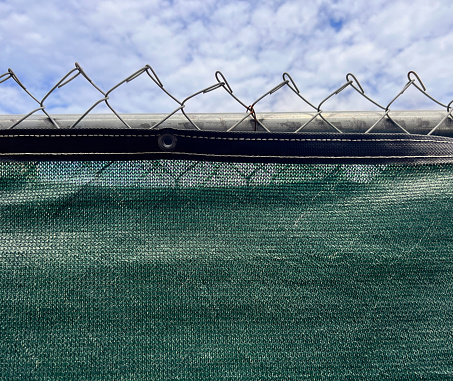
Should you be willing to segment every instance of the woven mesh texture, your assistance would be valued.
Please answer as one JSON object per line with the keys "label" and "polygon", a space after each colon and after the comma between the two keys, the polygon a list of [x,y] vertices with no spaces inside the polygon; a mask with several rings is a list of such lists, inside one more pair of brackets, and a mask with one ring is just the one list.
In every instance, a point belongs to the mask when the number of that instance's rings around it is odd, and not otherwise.
{"label": "woven mesh texture", "polygon": [[443,378],[453,374],[453,247],[451,218],[453,209],[453,166],[300,165],[213,163],[190,161],[138,161],[130,162],[82,162],[0,163],[0,333],[0,379],[195,379],[232,379],[377,378]]}

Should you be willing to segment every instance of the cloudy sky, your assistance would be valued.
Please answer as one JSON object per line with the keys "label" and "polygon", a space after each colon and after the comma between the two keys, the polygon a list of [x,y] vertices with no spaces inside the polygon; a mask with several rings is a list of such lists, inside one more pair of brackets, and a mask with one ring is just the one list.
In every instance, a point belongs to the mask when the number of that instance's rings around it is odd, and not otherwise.
{"label": "cloudy sky", "polygon": [[[43,0],[36,2],[25,0],[0,0],[1,73],[6,73],[10,67],[31,93],[39,100],[78,62],[95,84],[105,92],[147,64],[153,68],[166,89],[180,101],[198,91],[217,83],[215,72],[219,69],[228,81],[235,95],[248,105],[282,81],[282,73],[288,72],[305,98],[316,105],[345,82],[347,72],[355,75],[368,95],[384,106],[405,86],[409,70],[417,72],[432,96],[447,104],[453,99],[453,2],[449,0],[430,1],[422,0],[401,1],[389,0],[360,1],[356,0],[333,1],[323,0],[309,1],[273,0],[244,1],[206,0],[109,0]],[[110,93],[110,104],[120,112],[170,112],[179,105],[164,93],[148,76],[143,75]],[[81,76],[52,93],[45,101],[46,108],[53,113],[82,113],[103,96]],[[201,94],[187,101],[185,111],[190,112],[245,112],[244,108],[221,88],[206,94]],[[10,79],[0,85],[0,114],[24,114],[38,105],[19,89],[18,85]],[[310,110],[287,86],[257,103],[256,111],[299,111]],[[372,110],[376,108],[350,88],[323,104],[323,110]],[[423,109],[438,108],[412,86],[394,105],[391,109]],[[93,112],[105,112],[101,104]]]}

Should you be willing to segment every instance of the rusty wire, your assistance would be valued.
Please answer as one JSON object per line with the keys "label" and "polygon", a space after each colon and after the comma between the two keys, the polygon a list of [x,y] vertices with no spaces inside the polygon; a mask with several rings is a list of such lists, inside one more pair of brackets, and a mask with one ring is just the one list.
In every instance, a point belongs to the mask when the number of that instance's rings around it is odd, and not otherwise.
{"label": "rusty wire", "polygon": [[193,98],[222,88],[237,102],[245,109],[245,115],[226,129],[230,132],[249,118],[257,131],[259,125],[263,131],[272,132],[259,117],[257,107],[263,99],[286,87],[299,97],[302,102],[313,110],[309,120],[292,132],[298,133],[319,118],[330,126],[334,132],[343,133],[340,126],[337,126],[328,120],[324,114],[322,107],[328,100],[349,88],[355,91],[383,112],[373,125],[364,132],[369,134],[382,120],[386,119],[392,123],[404,133],[410,133],[392,117],[390,106],[412,86],[447,112],[436,126],[429,131],[428,135],[432,134],[444,123],[447,118],[453,120],[453,99],[446,105],[429,94],[424,84],[418,75],[413,71],[409,71],[407,76],[408,80],[401,90],[385,107],[366,95],[364,90],[358,79],[351,73],[346,74],[346,82],[327,96],[316,106],[304,97],[292,77],[287,72],[283,73],[283,80],[278,84],[251,103],[244,102],[236,96],[226,78],[219,70],[215,74],[216,83],[192,94],[180,101],[166,89],[158,76],[151,66],[146,65],[119,82],[107,91],[103,91],[100,87],[96,85],[79,64],[75,62],[75,67],[60,79],[46,94],[40,101],[22,83],[12,69],[8,69],[6,73],[0,75],[0,92],[1,84],[9,80],[14,81],[20,89],[36,102],[38,107],[22,115],[9,129],[15,128],[32,115],[41,111],[49,120],[55,128],[62,128],[47,110],[45,103],[56,90],[63,87],[81,75],[100,95],[100,98],[85,111],[69,128],[75,127],[100,104],[104,103],[127,129],[131,127],[109,102],[111,94],[120,87],[144,75],[168,97],[176,103],[176,108],[155,124],[148,128],[152,129],[161,125],[168,119],[180,111],[194,129],[202,130],[192,119],[185,108]]}

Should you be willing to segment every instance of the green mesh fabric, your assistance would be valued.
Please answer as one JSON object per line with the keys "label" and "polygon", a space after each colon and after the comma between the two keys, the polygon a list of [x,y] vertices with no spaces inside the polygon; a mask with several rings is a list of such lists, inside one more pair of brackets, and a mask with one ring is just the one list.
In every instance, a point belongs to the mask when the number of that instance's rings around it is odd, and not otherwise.
{"label": "green mesh fabric", "polygon": [[453,166],[409,166],[243,164],[187,161],[133,161],[129,162],[78,162],[0,163],[0,379],[105,379],[128,380],[270,379],[443,378],[453,375],[453,224]]}

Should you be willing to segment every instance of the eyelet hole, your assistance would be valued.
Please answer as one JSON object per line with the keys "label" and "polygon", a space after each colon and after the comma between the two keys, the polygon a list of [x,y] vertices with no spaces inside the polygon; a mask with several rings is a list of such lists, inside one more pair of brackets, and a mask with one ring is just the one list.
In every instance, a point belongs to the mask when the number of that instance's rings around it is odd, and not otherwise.
{"label": "eyelet hole", "polygon": [[159,147],[163,150],[167,151],[171,151],[176,147],[177,139],[174,135],[168,134],[164,134],[160,136],[159,135],[158,141]]}

